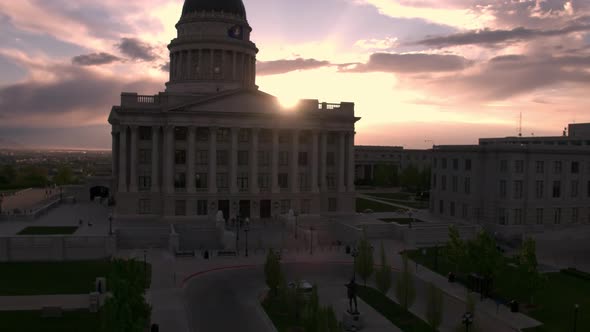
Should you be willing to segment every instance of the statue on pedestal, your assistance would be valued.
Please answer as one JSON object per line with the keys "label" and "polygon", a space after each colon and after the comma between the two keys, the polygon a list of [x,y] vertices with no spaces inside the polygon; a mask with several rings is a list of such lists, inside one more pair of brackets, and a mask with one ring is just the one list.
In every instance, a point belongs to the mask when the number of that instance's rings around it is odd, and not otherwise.
{"label": "statue on pedestal", "polygon": [[[357,293],[357,285],[354,278],[352,278],[350,282],[351,283],[346,284],[347,290],[347,294],[349,302],[349,313],[354,314],[358,314]],[[353,308],[353,302],[354,304],[354,311]]]}

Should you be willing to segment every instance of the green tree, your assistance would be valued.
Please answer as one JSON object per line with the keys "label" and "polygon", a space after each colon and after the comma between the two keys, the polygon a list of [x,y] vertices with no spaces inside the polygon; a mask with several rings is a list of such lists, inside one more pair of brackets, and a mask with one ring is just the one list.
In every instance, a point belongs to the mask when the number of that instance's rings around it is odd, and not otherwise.
{"label": "green tree", "polygon": [[396,284],[396,296],[400,304],[407,310],[411,307],[415,300],[416,292],[413,274],[410,270],[407,254],[404,252],[402,255],[402,270]]}
{"label": "green tree", "polygon": [[397,167],[393,165],[386,165],[380,164],[375,166],[374,173],[374,185],[381,186],[397,186],[399,183],[399,177]]}
{"label": "green tree", "polygon": [[327,307],[320,308],[319,318],[316,332],[337,332],[342,331],[339,324],[335,313],[332,307],[329,306]]}
{"label": "green tree", "polygon": [[429,282],[427,293],[427,302],[426,315],[427,321],[434,331],[437,331],[440,326],[442,322],[443,314],[443,296],[442,291],[433,284]]}
{"label": "green tree", "polygon": [[373,251],[366,237],[366,233],[363,233],[363,236],[359,242],[357,256],[355,260],[355,269],[359,276],[363,279],[365,286],[367,281],[373,273],[374,266],[373,255]]}
{"label": "green tree", "polygon": [[16,186],[24,188],[29,187],[34,187],[38,188],[47,186],[48,182],[47,177],[47,170],[39,167],[31,166],[27,166],[20,171],[17,176]]}
{"label": "green tree", "polygon": [[145,302],[144,291],[144,287],[146,283],[143,277],[144,273],[142,264],[132,260],[128,261],[122,260],[114,260],[112,263],[112,269],[108,279],[108,283],[112,296],[106,300],[101,312],[101,331],[106,332],[143,332],[149,323],[151,310],[150,306]]}
{"label": "green tree", "polygon": [[471,272],[475,272],[486,278],[493,278],[501,272],[501,268],[505,265],[503,260],[504,258],[500,252],[498,251],[495,239],[486,231],[479,232],[474,240],[468,242],[467,247],[467,251],[468,263],[471,268]]}
{"label": "green tree", "polygon": [[375,274],[376,282],[377,289],[385,295],[391,287],[392,281],[392,273],[390,265],[387,263],[387,259],[384,248],[383,243],[381,243],[380,258],[380,263],[381,265]]}
{"label": "green tree", "polygon": [[272,249],[268,251],[264,268],[266,284],[275,296],[279,295],[278,294],[278,288],[281,282],[282,278],[282,274],[280,261],[276,253]]}
{"label": "green tree", "polygon": [[65,185],[72,184],[74,181],[74,177],[72,169],[70,167],[63,165],[65,166],[60,166],[57,173],[54,178],[54,182],[58,185]]}
{"label": "green tree", "polygon": [[462,271],[464,264],[466,256],[466,246],[465,242],[461,238],[458,229],[455,225],[449,225],[449,240],[447,243],[445,250],[445,256],[456,272]]}
{"label": "green tree", "polygon": [[534,302],[533,296],[536,291],[541,285],[543,280],[541,275],[538,271],[538,263],[536,255],[536,243],[534,239],[529,237],[523,241],[523,244],[519,256],[518,255],[519,263],[518,269],[519,271],[520,283],[521,289],[525,291],[530,300],[530,304]]}
{"label": "green tree", "polygon": [[431,186],[431,170],[428,166],[428,168],[424,168],[420,173],[419,180],[418,189],[422,191],[426,190],[430,190]]}
{"label": "green tree", "polygon": [[400,185],[410,191],[413,191],[417,190],[420,182],[420,172],[415,166],[410,164],[402,172],[400,179]]}

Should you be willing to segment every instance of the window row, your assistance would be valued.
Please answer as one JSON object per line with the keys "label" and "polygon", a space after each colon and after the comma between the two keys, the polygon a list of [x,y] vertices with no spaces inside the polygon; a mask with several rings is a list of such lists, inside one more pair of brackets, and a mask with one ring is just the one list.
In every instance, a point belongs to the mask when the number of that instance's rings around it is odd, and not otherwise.
{"label": "window row", "polygon": [[[551,183],[550,197],[555,198],[560,198],[564,195],[562,181],[556,180]],[[524,181],[520,180],[515,180],[512,185],[512,198],[517,199],[522,199],[523,195]],[[537,180],[535,183],[535,199],[543,199],[547,196],[545,181]],[[576,180],[571,180],[569,188],[569,198],[580,198],[580,182]],[[506,180],[500,180],[499,185],[499,198],[508,198],[508,184]],[[586,196],[590,198],[590,181],[587,181]]]}
{"label": "window row", "polygon": [[[568,165],[566,164],[569,163],[569,172],[572,174],[579,174],[581,170],[581,166],[579,161],[573,161],[569,162],[561,161],[553,161],[551,164],[552,173],[557,174],[561,174],[564,169],[564,165]],[[524,160],[513,160],[513,169],[515,173],[521,174],[525,172],[525,164]],[[546,165],[550,162],[542,161],[534,161],[535,171],[536,174],[544,174],[546,171]],[[500,160],[499,167],[500,172],[505,173],[509,172],[509,160]]]}
{"label": "window row", "polygon": [[[453,158],[452,160],[451,158],[452,169],[458,171],[460,170],[460,164],[462,164],[461,169],[462,170],[467,171],[471,171],[472,167],[472,160],[470,159],[465,159],[461,160],[457,158]],[[448,158],[440,158],[440,168],[442,169],[446,169],[449,167],[449,163]],[[439,158],[434,158],[433,161],[433,168],[438,168],[439,166]]]}
{"label": "window row", "polygon": [[[466,176],[463,180],[463,187],[462,189],[464,194],[471,194],[471,178]],[[451,176],[451,191],[455,193],[459,192],[459,180],[458,176]],[[447,190],[447,175],[441,175],[440,178],[441,182],[440,183],[440,188],[442,192]],[[432,181],[432,189],[436,189],[438,185],[438,178],[439,178],[438,174],[433,174]]]}
{"label": "window row", "polygon": [[[541,225],[545,224],[548,221],[556,225],[564,223],[579,223],[584,221],[580,215],[580,214],[584,209],[577,207],[571,208],[538,208],[534,209],[534,219],[536,224]],[[512,209],[498,208],[498,218],[497,222],[502,225],[521,225],[525,223],[523,215],[523,209],[519,208]],[[586,221],[590,223],[590,209],[588,209],[588,213]],[[569,212],[569,215],[564,215]]]}

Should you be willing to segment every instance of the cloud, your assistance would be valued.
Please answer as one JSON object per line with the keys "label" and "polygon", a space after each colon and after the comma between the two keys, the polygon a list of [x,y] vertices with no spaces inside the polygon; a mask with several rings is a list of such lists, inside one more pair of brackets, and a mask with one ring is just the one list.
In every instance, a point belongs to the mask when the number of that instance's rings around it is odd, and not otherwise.
{"label": "cloud", "polygon": [[379,49],[380,50],[393,49],[398,43],[398,38],[388,37],[384,39],[364,39],[358,40],[354,45],[364,49],[375,50]]}
{"label": "cloud", "polygon": [[128,56],[132,59],[136,60],[149,61],[153,61],[158,58],[154,51],[154,47],[136,38],[122,38],[120,43],[116,45],[122,53]]}
{"label": "cloud", "polygon": [[543,37],[552,37],[566,35],[577,32],[585,32],[590,31],[590,24],[575,24],[559,29],[545,30],[531,29],[520,27],[509,30],[494,30],[486,29],[454,34],[446,36],[434,37],[430,37],[417,42],[416,44],[426,45],[426,46],[439,48],[452,46],[473,45],[495,46],[498,44],[512,43],[535,39]]}
{"label": "cloud", "polygon": [[430,54],[418,53],[399,54],[385,53],[373,53],[370,57],[369,61],[365,64],[360,64],[348,69],[341,67],[341,71],[360,72],[385,72],[408,73],[417,73],[440,72],[457,71],[462,70],[470,66],[472,62],[464,57],[453,55]]}
{"label": "cloud", "polygon": [[290,60],[260,61],[257,64],[257,74],[261,76],[282,74],[298,70],[307,70],[319,68],[332,65],[327,61],[321,61],[314,59],[310,59],[296,58],[298,59]]}
{"label": "cloud", "polygon": [[170,70],[170,62],[166,62],[166,63],[160,66],[160,69],[164,72],[169,72]]}
{"label": "cloud", "polygon": [[110,64],[122,60],[118,57],[107,53],[102,52],[100,53],[94,53],[76,56],[72,58],[72,63],[76,65],[85,66],[102,65],[106,64]]}

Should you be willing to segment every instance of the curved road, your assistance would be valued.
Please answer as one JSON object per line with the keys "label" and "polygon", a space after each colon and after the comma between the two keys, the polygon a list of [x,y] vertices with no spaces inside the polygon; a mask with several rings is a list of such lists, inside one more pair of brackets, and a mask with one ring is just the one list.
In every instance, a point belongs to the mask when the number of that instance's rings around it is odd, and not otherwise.
{"label": "curved road", "polygon": [[[273,331],[271,324],[257,302],[259,294],[265,290],[264,274],[262,266],[230,270],[216,271],[197,276],[188,281],[185,294],[188,306],[187,310],[189,315],[193,332],[226,331],[260,332]],[[346,289],[344,285],[351,278],[352,264],[309,263],[283,263],[283,269],[288,281],[292,280],[303,279],[318,285],[322,305],[333,304],[336,299],[346,300]],[[440,332],[453,331],[459,324],[466,306],[460,301],[449,296],[444,296],[444,317]],[[483,314],[477,317],[482,331],[499,332],[513,332],[513,330],[489,316]],[[422,280],[416,279],[417,292],[416,301],[412,309],[419,312],[425,312],[426,286]],[[394,272],[394,282],[398,275]],[[394,294],[391,289],[389,295]]]}

